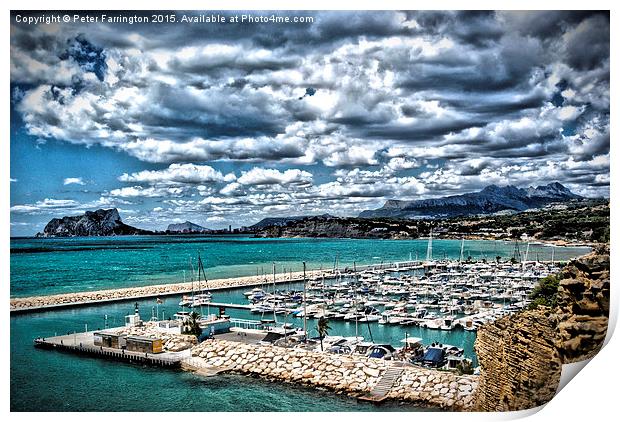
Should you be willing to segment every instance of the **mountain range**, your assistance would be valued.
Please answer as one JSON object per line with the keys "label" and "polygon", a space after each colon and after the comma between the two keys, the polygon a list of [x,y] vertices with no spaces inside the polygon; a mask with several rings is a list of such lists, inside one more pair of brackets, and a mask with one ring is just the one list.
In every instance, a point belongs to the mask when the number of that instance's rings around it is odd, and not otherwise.
{"label": "mountain range", "polygon": [[379,209],[362,211],[358,216],[362,218],[377,218],[381,217],[394,218],[430,218],[464,216],[491,214],[503,211],[512,211],[516,212],[543,207],[552,203],[564,202],[584,198],[573,193],[560,183],[556,182],[544,186],[521,188],[510,185],[502,187],[495,185],[490,185],[477,192],[438,198],[408,201],[396,200],[389,200]]}
{"label": "mountain range", "polygon": [[[368,225],[363,219],[384,218],[404,219],[443,218],[462,216],[486,215],[507,212],[518,212],[585,198],[575,194],[558,182],[543,186],[520,188],[510,185],[502,187],[491,185],[477,192],[431,199],[409,201],[389,200],[379,209],[362,211],[357,218],[339,218],[326,214],[314,216],[268,217],[249,227],[242,227],[239,232],[256,233],[266,230],[279,233],[283,227],[290,231],[293,226],[299,229],[294,235],[312,233],[319,238],[329,232],[330,236],[363,237],[379,233],[386,230],[384,226]],[[172,233],[218,233],[188,221],[180,224],[170,224],[166,232],[155,232],[132,227],[122,222],[117,209],[101,209],[94,211],[86,211],[84,215],[53,218],[36,237],[108,236],[121,235],[146,235]]]}

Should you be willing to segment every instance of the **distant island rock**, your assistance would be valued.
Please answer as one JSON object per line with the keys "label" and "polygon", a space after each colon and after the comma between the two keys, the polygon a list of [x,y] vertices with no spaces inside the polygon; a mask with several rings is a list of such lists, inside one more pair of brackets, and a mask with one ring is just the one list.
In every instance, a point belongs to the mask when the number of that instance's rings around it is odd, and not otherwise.
{"label": "distant island rock", "polygon": [[569,201],[584,198],[575,194],[558,182],[544,186],[521,188],[510,185],[502,187],[490,185],[477,192],[431,199],[409,201],[395,200],[389,200],[379,209],[362,211],[359,215],[360,218],[403,218],[407,219],[416,218],[447,218],[459,216],[485,215],[509,211],[517,212],[544,207],[549,204]]}
{"label": "distant island rock", "polygon": [[85,214],[77,216],[67,216],[60,218],[54,218],[47,224],[42,233],[37,233],[36,237],[64,237],[87,236],[105,236],[128,235],[142,235],[155,234],[153,232],[136,228],[123,223],[118,211],[115,207],[114,209],[101,209],[94,211],[86,211]]}
{"label": "distant island rock", "polygon": [[174,224],[169,224],[165,232],[174,233],[198,233],[209,232],[210,230],[206,228],[196,224],[189,221],[185,221],[184,223]]}

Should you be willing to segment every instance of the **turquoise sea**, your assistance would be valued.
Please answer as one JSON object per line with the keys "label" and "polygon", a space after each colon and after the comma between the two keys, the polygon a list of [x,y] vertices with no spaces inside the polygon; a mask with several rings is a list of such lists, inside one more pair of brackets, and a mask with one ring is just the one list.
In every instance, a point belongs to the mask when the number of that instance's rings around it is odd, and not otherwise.
{"label": "turquoise sea", "polygon": [[[375,406],[331,393],[244,377],[229,375],[205,378],[188,373],[106,361],[57,352],[35,349],[31,344],[35,337],[103,328],[105,314],[112,326],[121,324],[123,316],[133,311],[133,301],[11,316],[11,399],[11,411],[351,411],[418,411],[415,407],[393,403]],[[183,269],[188,273],[190,259],[200,252],[206,263],[207,275],[210,279],[269,272],[275,260],[279,272],[282,267],[300,271],[302,259],[312,268],[331,268],[337,255],[340,268],[348,266],[410,259],[408,255],[425,257],[427,242],[423,240],[402,241],[333,239],[255,239],[236,237],[120,237],[116,238],[11,239],[11,297],[27,296],[183,281]],[[463,331],[435,331],[412,327],[405,328],[375,324],[359,324],[358,333],[368,339],[398,345],[405,334],[422,337],[426,343],[437,341],[464,347],[466,355],[474,359],[473,346],[475,333]],[[514,244],[501,242],[465,241],[465,254],[476,258],[513,255]],[[156,307],[154,300],[139,301],[142,317],[147,320],[154,311],[165,318],[178,310],[179,297],[172,296]],[[436,258],[458,258],[461,241],[435,240],[432,247]],[[244,303],[243,289],[214,292],[214,301]],[[331,321],[331,334],[355,335],[355,323]],[[588,248],[555,248],[555,259],[566,259],[586,253]],[[550,247],[530,246],[531,257],[550,258]],[[233,317],[258,319],[257,315],[241,310],[229,310]],[[312,336],[317,320],[310,320],[308,326]],[[289,318],[288,322],[300,325],[302,321]]]}
{"label": "turquoise sea", "polygon": [[[264,272],[271,274],[273,261],[279,273],[284,270],[302,271],[302,260],[307,262],[308,269],[332,268],[337,258],[340,269],[354,265],[377,264],[426,257],[428,240],[309,239],[305,238],[283,239],[264,239],[241,237],[136,236],[127,237],[59,238],[40,239],[30,238],[11,238],[11,297],[18,297],[159,284],[184,281],[183,271],[189,275],[190,267],[189,260],[200,253],[209,279],[253,275]],[[499,241],[464,241],[464,257],[470,256],[474,259],[492,259],[496,256],[512,257],[515,243]],[[461,240],[433,240],[433,258],[438,259],[446,258],[459,259]],[[564,260],[588,252],[588,248],[555,248],[555,260]],[[530,259],[551,259],[552,248],[540,245],[530,245]],[[521,255],[526,252],[526,244],[519,243]]]}

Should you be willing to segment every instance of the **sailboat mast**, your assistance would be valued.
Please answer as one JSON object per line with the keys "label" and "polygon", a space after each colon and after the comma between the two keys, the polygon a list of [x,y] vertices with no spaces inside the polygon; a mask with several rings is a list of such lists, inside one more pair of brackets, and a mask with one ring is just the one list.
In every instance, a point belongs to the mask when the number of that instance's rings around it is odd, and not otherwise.
{"label": "sailboat mast", "polygon": [[198,258],[197,262],[198,268],[198,289],[200,293],[202,291],[201,286],[201,280],[200,276],[201,276],[202,263],[200,255],[200,253],[198,253]]}
{"label": "sailboat mast", "polygon": [[529,241],[527,244],[524,260],[524,264],[527,263],[528,259],[530,245]]}
{"label": "sailboat mast", "polygon": [[432,226],[430,230],[428,245],[427,248],[427,261],[432,261]]}
{"label": "sailboat mast", "polygon": [[307,317],[306,296],[306,263],[304,260],[303,265],[303,310],[304,314],[303,323],[304,331],[304,335],[307,341]]}
{"label": "sailboat mast", "polygon": [[357,314],[358,310],[357,305],[357,293],[354,288],[354,309],[355,315],[354,313],[355,323],[355,336],[357,340],[358,334],[358,319],[359,319]]}
{"label": "sailboat mast", "polygon": [[276,292],[276,265],[274,261],[273,264],[273,291],[274,299],[273,306],[274,324],[278,323],[277,322],[276,311],[276,304],[275,300]]}
{"label": "sailboat mast", "polygon": [[463,236],[461,243],[460,254],[459,263],[462,263],[463,259],[464,243],[464,238]]}
{"label": "sailboat mast", "polygon": [[194,297],[194,290],[193,285],[195,273],[194,275],[194,269],[192,259],[190,256],[189,260],[190,266],[192,273],[190,279],[191,277],[191,289],[192,305],[193,307]]}

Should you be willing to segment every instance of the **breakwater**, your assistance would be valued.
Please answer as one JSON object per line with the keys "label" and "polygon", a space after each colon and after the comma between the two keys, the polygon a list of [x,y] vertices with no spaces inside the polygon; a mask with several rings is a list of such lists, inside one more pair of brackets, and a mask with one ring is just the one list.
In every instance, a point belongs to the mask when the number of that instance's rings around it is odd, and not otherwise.
{"label": "breakwater", "polygon": [[[393,367],[394,362],[354,355],[339,355],[273,346],[253,345],[222,340],[208,340],[192,348],[192,369],[197,371],[228,372],[257,376],[276,381],[281,381],[328,389],[343,394],[355,397],[360,397],[370,394],[388,370]],[[473,404],[472,397],[477,385],[477,377],[469,375],[459,376],[453,373],[410,366],[399,367],[398,375],[385,396],[390,399],[406,401],[420,406],[453,410],[469,410]]]}
{"label": "breakwater", "polygon": [[[75,306],[80,306],[119,301],[152,298],[163,296],[183,294],[189,293],[200,288],[197,282],[184,282],[136,287],[50,295],[14,298],[10,299],[10,312],[27,312],[54,309]],[[251,287],[269,284],[275,284],[303,282],[303,272],[292,272],[290,273],[282,273],[267,277],[263,275],[259,276],[250,276],[209,280],[206,288],[203,281],[201,285],[203,289],[214,290],[219,290],[242,287]],[[408,261],[376,265],[360,266],[356,270],[378,270],[405,271],[416,268],[421,268],[417,262]],[[328,278],[336,276],[339,272],[320,270],[306,271],[306,279],[323,277]]]}
{"label": "breakwater", "polygon": [[[197,283],[186,282],[126,288],[102,290],[90,292],[80,292],[19,298],[10,298],[10,312],[23,312],[94,304],[127,300],[133,300],[189,293],[197,288]],[[214,280],[208,280],[208,290],[217,290],[241,287],[259,286],[266,283],[274,283],[273,279],[267,280],[261,276],[249,276]],[[293,273],[291,274],[281,274],[276,276],[275,283],[298,282],[303,280],[303,273]],[[320,275],[318,270],[306,273],[310,277]]]}

